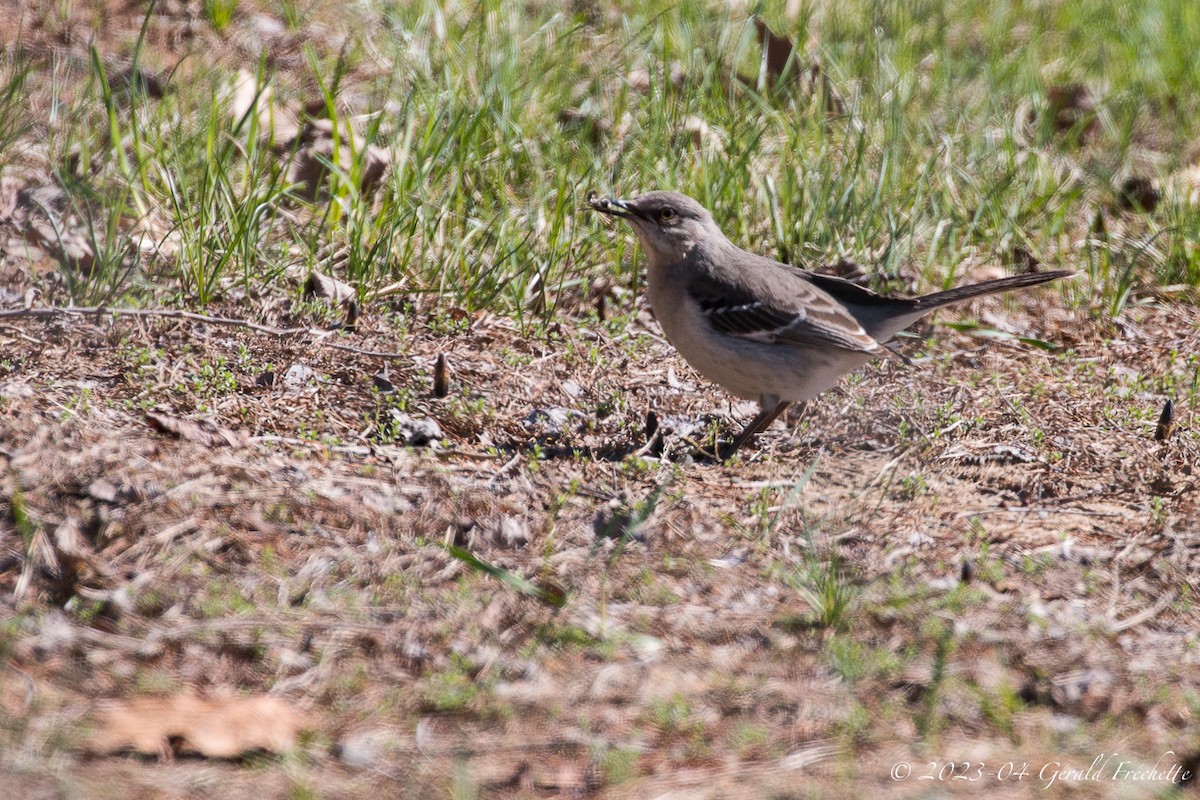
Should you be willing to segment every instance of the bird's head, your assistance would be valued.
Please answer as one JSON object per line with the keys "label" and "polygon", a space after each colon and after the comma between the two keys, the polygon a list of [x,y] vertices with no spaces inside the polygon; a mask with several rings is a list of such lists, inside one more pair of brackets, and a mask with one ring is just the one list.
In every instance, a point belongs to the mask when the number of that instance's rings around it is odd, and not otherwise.
{"label": "bird's head", "polygon": [[708,210],[690,197],[675,192],[655,191],[640,195],[630,200],[589,196],[588,203],[592,209],[611,216],[623,218],[631,224],[651,264],[667,266],[684,261],[699,244],[722,242],[724,238]]}

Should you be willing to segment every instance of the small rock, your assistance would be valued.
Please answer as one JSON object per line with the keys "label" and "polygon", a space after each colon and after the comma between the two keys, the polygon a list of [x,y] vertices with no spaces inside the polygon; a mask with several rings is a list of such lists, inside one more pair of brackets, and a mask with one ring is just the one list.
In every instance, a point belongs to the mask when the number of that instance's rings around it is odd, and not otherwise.
{"label": "small rock", "polygon": [[523,423],[526,427],[540,435],[561,435],[567,431],[573,418],[583,416],[577,411],[557,406],[535,409],[528,414]]}
{"label": "small rock", "polygon": [[283,380],[284,386],[290,390],[294,390],[298,389],[311,380],[316,372],[310,367],[298,363],[292,365],[285,374]]}
{"label": "small rock", "polygon": [[604,666],[598,671],[589,690],[589,696],[593,699],[605,702],[629,702],[635,697],[640,679],[640,669],[627,664],[617,663],[612,663]]}
{"label": "small rock", "polygon": [[281,22],[272,17],[262,14],[256,14],[251,17],[251,24],[260,35],[267,36],[278,36],[286,33],[286,28]]}
{"label": "small rock", "polygon": [[664,642],[660,639],[647,634],[630,637],[629,644],[642,662],[649,663],[656,661],[661,657],[666,648]]}
{"label": "small rock", "polygon": [[387,739],[387,734],[382,731],[360,731],[348,733],[340,742],[335,745],[334,751],[336,756],[345,764],[352,767],[365,768],[374,766],[378,762],[381,750]]}
{"label": "small rock", "polygon": [[429,418],[416,418],[392,408],[390,414],[391,431],[393,439],[411,446],[422,446],[441,440],[444,435],[442,430],[437,422]]}
{"label": "small rock", "polygon": [[514,516],[507,516],[502,518],[494,538],[495,543],[510,548],[518,548],[523,547],[532,539],[529,527],[525,521]]}
{"label": "small rock", "polygon": [[621,539],[644,542],[646,538],[642,523],[645,521],[637,518],[634,511],[615,497],[596,512],[593,521],[593,531],[596,538]]}

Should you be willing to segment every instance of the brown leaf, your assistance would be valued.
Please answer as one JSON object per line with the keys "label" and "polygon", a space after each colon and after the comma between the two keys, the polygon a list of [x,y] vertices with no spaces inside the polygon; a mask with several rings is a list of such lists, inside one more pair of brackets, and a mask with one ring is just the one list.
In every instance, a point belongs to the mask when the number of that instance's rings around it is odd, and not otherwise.
{"label": "brown leaf", "polygon": [[1158,441],[1165,441],[1170,438],[1174,425],[1174,418],[1173,401],[1169,398],[1165,403],[1158,422],[1156,428],[1154,439]]}
{"label": "brown leaf", "polygon": [[[629,72],[626,77],[626,81],[632,90],[639,92],[649,91],[653,80],[659,80],[663,75],[661,71],[654,77],[648,69],[640,67]],[[680,61],[672,61],[669,66],[669,70],[666,74],[667,79],[677,88],[681,88],[686,84],[688,79],[686,67]]]}
{"label": "brown leaf", "polygon": [[307,300],[317,298],[331,300],[337,303],[343,303],[353,300],[356,295],[356,290],[348,284],[314,270],[310,272],[303,289],[303,298]]}
{"label": "brown leaf", "polygon": [[151,426],[157,431],[210,447],[244,447],[248,441],[248,436],[244,433],[223,428],[208,420],[194,421],[172,417],[165,414],[149,411],[146,417]]}
{"label": "brown leaf", "polygon": [[1016,267],[1019,274],[1031,274],[1037,272],[1041,262],[1025,247],[1021,245],[1014,245],[1009,252],[1008,257],[1008,263]]}
{"label": "brown leaf", "polygon": [[868,275],[865,269],[857,263],[842,256],[828,271],[829,273],[860,285],[867,285],[868,281]]}
{"label": "brown leaf", "polygon": [[327,164],[335,163],[334,154],[337,153],[336,166],[347,174],[354,168],[356,156],[363,158],[359,188],[364,194],[372,191],[381,181],[390,165],[390,153],[376,145],[364,145],[361,134],[354,133],[349,138],[344,131],[345,122],[339,127],[330,119],[308,119],[297,137],[280,145],[278,149],[284,153],[289,152],[299,143],[293,158],[289,178],[294,183],[303,184],[300,195],[310,200],[316,200],[324,191],[320,185],[328,170]]}
{"label": "brown leaf", "polygon": [[[757,15],[753,19],[762,43],[766,64],[766,70],[773,90],[795,88],[818,100],[823,111],[830,116],[844,114],[845,105],[839,93],[818,62],[814,61],[805,68],[801,63],[794,44],[787,38],[777,34]],[[744,83],[753,84],[743,78]]]}
{"label": "brown leaf", "polygon": [[570,133],[583,135],[591,145],[598,145],[612,133],[612,123],[597,105],[586,103],[578,108],[566,108],[559,112],[558,121],[563,131]]}
{"label": "brown leaf", "polygon": [[719,153],[723,148],[723,137],[716,131],[701,117],[694,115],[688,115],[675,133],[674,138],[675,143],[691,147],[696,150],[708,150]]}
{"label": "brown leaf", "polygon": [[754,16],[754,22],[762,43],[765,56],[767,73],[777,85],[791,66],[792,75],[797,72],[798,66],[791,63],[794,47],[791,41],[787,38],[776,34],[760,17]]}
{"label": "brown leaf", "polygon": [[1122,183],[1118,195],[1118,210],[1126,212],[1132,211],[1150,213],[1156,209],[1162,197],[1160,190],[1152,179],[1140,176],[1131,176]]}
{"label": "brown leaf", "polygon": [[817,96],[825,113],[834,116],[845,114],[845,103],[832,81],[822,69],[819,63],[814,61],[809,68],[807,77],[810,91]]}
{"label": "brown leaf", "polygon": [[160,99],[164,97],[167,83],[165,78],[149,71],[141,65],[135,69],[131,64],[116,72],[111,80],[112,85],[119,84],[129,89],[143,91],[149,98]]}
{"label": "brown leaf", "polygon": [[[23,228],[24,237],[28,243],[55,258],[65,267],[81,274],[90,275],[95,265],[95,254],[91,240],[66,219],[68,207],[67,197],[56,185],[48,184],[21,188],[19,184],[5,182],[0,188],[0,219],[10,218]],[[15,201],[10,195],[16,190]]]}
{"label": "brown leaf", "polygon": [[360,315],[360,311],[358,303],[353,299],[345,303],[345,316],[342,325],[342,329],[352,333],[357,331],[357,326]]}
{"label": "brown leaf", "polygon": [[1179,202],[1192,205],[1200,205],[1200,164],[1196,164],[1184,168],[1171,175],[1166,183],[1166,190]]}
{"label": "brown leaf", "polygon": [[74,586],[83,576],[94,576],[99,572],[93,549],[85,540],[79,520],[73,517],[66,520],[55,529],[52,539],[52,545],[55,556],[62,571],[63,581]]}
{"label": "brown leaf", "polygon": [[2,177],[0,181],[0,222],[13,218],[18,206],[20,192],[24,185],[22,181],[9,177]]}
{"label": "brown leaf", "polygon": [[279,142],[293,142],[300,133],[299,115],[294,108],[275,100],[273,91],[269,85],[260,86],[254,73],[241,69],[238,73],[230,102],[230,116],[235,123],[239,122],[252,110],[258,118],[260,136],[264,139]]}
{"label": "brown leaf", "polygon": [[90,275],[95,267],[95,253],[89,240],[81,233],[43,219],[29,221],[25,231],[26,241],[56,258],[63,266],[74,272],[84,275]]}
{"label": "brown leaf", "polygon": [[1072,83],[1048,87],[1046,95],[1047,103],[1050,112],[1053,116],[1055,128],[1060,132],[1067,132],[1082,122],[1088,129],[1095,124],[1095,101],[1089,89],[1083,84]]}
{"label": "brown leaf", "polygon": [[448,365],[446,357],[444,353],[439,353],[435,363],[433,390],[435,397],[442,398],[446,397],[449,393],[449,386]]}
{"label": "brown leaf", "polygon": [[1096,103],[1094,97],[1088,87],[1079,83],[1068,83],[1050,86],[1046,89],[1043,102],[1030,105],[1027,112],[1026,124],[1040,126],[1044,119],[1052,132],[1081,139],[1091,134],[1097,125]]}
{"label": "brown leaf", "polygon": [[295,746],[299,732],[307,727],[306,717],[279,698],[265,695],[246,697],[204,698],[183,693],[164,697],[145,697],[100,708],[100,729],[89,742],[88,750],[101,755],[130,750],[149,755],[168,756],[174,752],[196,753],[209,758],[233,758],[251,751],[285,752]]}

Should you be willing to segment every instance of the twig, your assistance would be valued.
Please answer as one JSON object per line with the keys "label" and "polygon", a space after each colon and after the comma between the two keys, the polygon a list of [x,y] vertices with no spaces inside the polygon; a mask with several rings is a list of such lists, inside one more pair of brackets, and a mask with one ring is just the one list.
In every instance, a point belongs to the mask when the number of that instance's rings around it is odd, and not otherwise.
{"label": "twig", "polygon": [[[363,457],[375,455],[393,459],[411,456],[414,451],[420,449],[383,445],[364,446],[346,445],[330,445],[310,440],[267,434],[258,436],[253,436],[248,439],[248,444],[280,444],[288,446],[306,447],[341,454]],[[459,458],[490,461],[500,458],[500,454],[479,453],[455,449],[440,449],[424,448],[429,455],[440,459]]]}
{"label": "twig", "polygon": [[277,337],[297,336],[303,334],[312,334],[316,336],[315,344],[367,357],[398,360],[407,357],[400,353],[368,350],[325,340],[332,331],[323,331],[307,327],[277,328],[242,319],[212,316],[176,309],[111,308],[102,306],[62,308],[45,307],[22,309],[0,310],[0,320],[31,317],[38,318],[69,316],[98,316],[106,315],[153,318],[183,319],[208,325],[242,328]]}
{"label": "twig", "polygon": [[0,327],[13,332],[17,336],[25,341],[38,346],[45,346],[46,343],[40,340],[34,338],[26,334],[17,327],[12,325],[5,325]]}
{"label": "twig", "polygon": [[276,336],[298,335],[310,331],[306,327],[283,329],[263,325],[245,320],[233,318],[215,317],[177,309],[160,309],[112,308],[102,306],[98,307],[72,307],[68,308],[46,307],[4,310],[0,312],[0,319],[35,317],[84,316],[99,316],[107,314],[138,317],[177,318],[187,319],[205,324],[246,328]]}
{"label": "twig", "polygon": [[1172,589],[1164,594],[1154,605],[1139,612],[1124,620],[1112,620],[1107,627],[1107,631],[1111,634],[1116,634],[1137,626],[1155,617],[1171,605],[1177,596],[1176,590]]}
{"label": "twig", "polygon": [[347,345],[322,340],[317,342],[322,346],[355,354],[366,357],[394,360],[398,360],[408,357],[403,354],[394,352],[366,350]]}
{"label": "twig", "polygon": [[988,514],[1000,514],[1015,513],[1028,514],[1032,513],[1049,514],[1073,514],[1089,517],[1109,517],[1128,518],[1127,514],[1115,512],[1103,512],[1071,507],[1057,509],[1048,505],[1046,506],[1027,506],[1000,508],[990,508],[962,511],[955,514],[957,519]]}

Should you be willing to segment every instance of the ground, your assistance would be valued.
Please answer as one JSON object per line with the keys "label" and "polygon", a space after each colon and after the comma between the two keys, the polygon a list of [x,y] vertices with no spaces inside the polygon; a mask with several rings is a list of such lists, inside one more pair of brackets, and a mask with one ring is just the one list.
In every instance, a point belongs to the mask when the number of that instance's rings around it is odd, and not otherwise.
{"label": "ground", "polygon": [[[1165,443],[1153,438],[1165,380],[1193,380],[1198,319],[1182,308],[1137,308],[1123,333],[1103,335],[1063,311],[1050,291],[1020,309],[989,298],[976,311],[1033,332],[1052,325],[1065,349],[1052,354],[1010,342],[937,332],[910,365],[872,365],[728,466],[688,458],[691,446],[665,433],[666,460],[642,453],[645,415],[654,409],[660,428],[708,418],[731,430],[729,403],[674,356],[646,316],[595,323],[574,336],[524,337],[500,320],[471,317],[444,335],[413,314],[337,340],[378,351],[396,347],[392,325],[404,325],[409,357],[390,367],[410,415],[437,419],[448,433],[436,446],[381,445],[354,429],[393,401],[372,384],[378,361],[313,346],[313,335],[282,339],[177,320],[70,317],[6,322],[3,421],[5,488],[37,531],[28,558],[9,544],[2,590],[17,615],[6,628],[7,780],[24,785],[36,773],[46,796],[185,796],[199,785],[221,785],[224,796],[310,787],[321,796],[354,796],[386,780],[416,796],[438,796],[457,782],[493,796],[541,796],[581,790],[610,796],[802,796],[814,784],[924,797],[915,777],[932,763],[1086,764],[1103,752],[1142,762],[1192,758],[1197,615],[1193,600],[1196,436],[1185,422]],[[196,760],[83,759],[95,699],[181,691],[275,693],[308,715],[313,736],[292,759],[253,766]],[[156,413],[205,418],[253,436],[223,447],[158,433],[135,402],[154,398]],[[447,554],[446,542],[562,594],[562,607],[517,590]],[[76,524],[83,555],[74,567],[56,555],[56,530]],[[434,398],[429,373],[438,353],[452,365],[449,396]],[[309,367],[303,384],[257,386],[259,374]],[[1088,796],[1157,796],[1162,784],[1115,785]],[[1025,796],[1033,778],[993,786],[1003,796]],[[913,781],[895,782],[888,770],[900,760],[913,764]],[[348,767],[336,754],[358,747],[364,764]],[[223,364],[208,384],[181,378]]]}
{"label": "ground", "polygon": [[[739,5],[547,4],[263,4],[0,3],[6,91],[0,100],[0,798],[455,798],[1176,797],[1195,791],[1200,739],[1196,402],[1200,399],[1200,265],[1192,93],[1191,7],[1149,3],[1139,23],[1059,2],[1023,10],[930,2],[927,14],[815,5],[770,18],[813,59],[792,86],[792,45]],[[612,184],[675,187],[704,198],[733,239],[753,249],[909,294],[1026,269],[1076,268],[1074,279],[942,311],[899,344],[904,357],[874,362],[773,427],[727,464],[706,455],[756,411],[695,374],[664,339],[643,296],[639,257],[628,231],[586,211],[585,192]],[[1068,32],[1088,29],[1098,41],[1143,43],[1097,55]]]}

